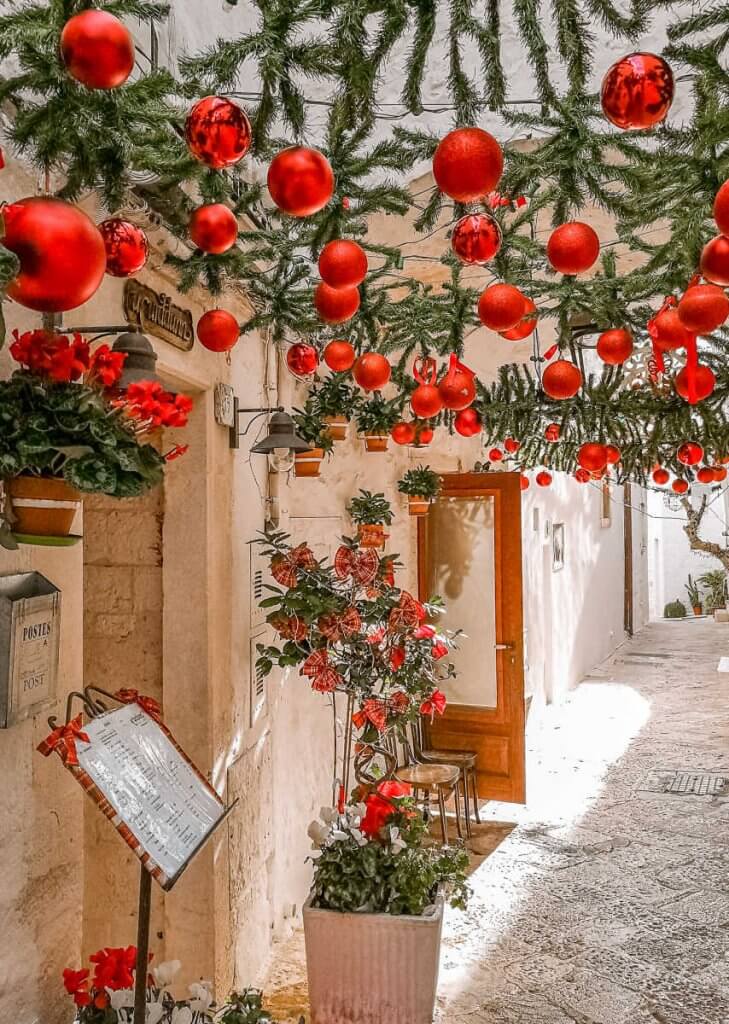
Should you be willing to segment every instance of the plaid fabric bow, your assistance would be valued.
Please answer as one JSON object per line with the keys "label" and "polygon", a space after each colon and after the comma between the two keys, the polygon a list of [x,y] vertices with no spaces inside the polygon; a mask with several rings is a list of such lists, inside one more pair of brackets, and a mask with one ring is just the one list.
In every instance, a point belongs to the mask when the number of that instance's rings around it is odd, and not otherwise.
{"label": "plaid fabric bow", "polygon": [[142,695],[135,689],[131,688],[123,688],[115,692],[114,697],[122,703],[127,704],[135,703],[157,722],[161,724],[161,706],[156,700],[148,696]]}
{"label": "plaid fabric bow", "polygon": [[398,606],[391,610],[388,620],[389,630],[408,630],[417,628],[419,624],[425,617],[425,610],[422,604],[405,591],[402,592]]}
{"label": "plaid fabric bow", "polygon": [[432,721],[436,713],[442,715],[445,710],[447,702],[446,695],[436,688],[427,700],[422,703],[420,709],[421,714],[425,716],[430,716]]}
{"label": "plaid fabric bow", "polygon": [[408,709],[410,705],[410,699],[404,691],[397,691],[388,698],[388,707],[393,714],[404,714]]}
{"label": "plaid fabric bow", "polygon": [[310,677],[312,689],[318,692],[333,692],[342,681],[341,677],[331,665],[327,651],[323,649],[319,649],[311,654],[300,668],[300,674]]}
{"label": "plaid fabric bow", "polygon": [[369,721],[380,733],[385,730],[387,722],[387,705],[385,701],[377,698],[370,698],[365,700],[360,710],[354,714],[352,719],[353,723],[357,729],[362,729],[365,724]]}
{"label": "plaid fabric bow", "polygon": [[305,622],[296,615],[287,616],[279,612],[269,620],[274,629],[278,632],[281,637],[288,640],[299,642],[305,639],[308,635],[308,628]]}
{"label": "plaid fabric bow", "polygon": [[53,751],[57,750],[64,764],[68,766],[78,766],[78,761],[76,747],[76,741],[90,742],[88,735],[82,731],[81,713],[64,725],[54,729],[49,736],[38,745],[37,750],[44,756],[49,756]]}
{"label": "plaid fabric bow", "polygon": [[376,550],[371,548],[356,549],[340,546],[336,553],[334,561],[334,567],[336,575],[343,580],[351,577],[358,585],[365,585],[371,583],[377,576],[380,562]]}
{"label": "plaid fabric bow", "polygon": [[278,583],[287,588],[293,588],[298,583],[299,570],[312,571],[317,567],[317,562],[313,553],[306,543],[302,543],[287,554],[277,554],[272,557],[270,565],[271,573]]}
{"label": "plaid fabric bow", "polygon": [[319,631],[329,640],[335,643],[344,638],[350,637],[359,632],[362,624],[360,615],[356,608],[351,606],[343,613],[327,613],[320,616],[317,623]]}

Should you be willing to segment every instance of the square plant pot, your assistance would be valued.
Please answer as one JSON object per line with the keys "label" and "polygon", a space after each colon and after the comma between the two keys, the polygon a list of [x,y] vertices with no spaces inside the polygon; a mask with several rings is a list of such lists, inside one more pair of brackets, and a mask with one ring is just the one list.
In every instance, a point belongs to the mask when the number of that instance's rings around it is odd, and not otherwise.
{"label": "square plant pot", "polygon": [[312,908],[307,901],[303,911],[311,1024],[430,1024],[434,1014],[444,902],[440,898],[429,912],[421,916],[356,913],[346,913]]}

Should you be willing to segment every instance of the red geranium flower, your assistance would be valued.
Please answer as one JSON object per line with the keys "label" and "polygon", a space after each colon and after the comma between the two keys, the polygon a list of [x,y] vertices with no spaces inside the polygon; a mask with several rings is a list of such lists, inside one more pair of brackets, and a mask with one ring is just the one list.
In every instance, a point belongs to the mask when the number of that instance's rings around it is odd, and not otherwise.
{"label": "red geranium flower", "polygon": [[131,988],[135,982],[133,972],[136,965],[136,959],[137,951],[135,946],[129,946],[125,948],[106,948],[99,951],[90,957],[90,961],[95,964],[94,977],[94,984],[95,988],[117,990]]}
{"label": "red geranium flower", "polygon": [[448,647],[442,642],[437,641],[433,643],[432,650],[432,654],[433,658],[437,660],[447,655],[449,651]]}
{"label": "red geranium flower", "polygon": [[172,461],[186,454],[189,449],[189,445],[175,445],[170,451],[166,453],[164,457],[166,461]]}
{"label": "red geranium flower", "polygon": [[41,329],[19,334],[16,329],[13,333],[15,340],[9,349],[14,359],[33,373],[61,382],[77,381],[89,368],[89,345],[77,332],[71,340],[66,336]]}
{"label": "red geranium flower", "polygon": [[186,425],[193,402],[187,395],[167,393],[159,382],[142,381],[130,385],[126,393],[125,405],[130,415],[146,422],[150,421],[153,426],[182,427]]}
{"label": "red geranium flower", "polygon": [[378,784],[376,792],[369,795],[365,801],[366,813],[360,824],[361,832],[370,837],[377,837],[388,820],[397,810],[397,805],[394,801],[411,795],[411,786],[392,780],[387,780]]}
{"label": "red geranium flower", "polygon": [[89,370],[89,382],[98,380],[104,388],[110,388],[117,383],[120,377],[127,357],[127,353],[113,352],[108,345],[102,345],[91,355]]}
{"label": "red geranium flower", "polygon": [[76,971],[68,968],[63,970],[63,983],[67,993],[73,996],[76,1006],[80,1007],[89,1005],[92,1001],[88,989],[89,968]]}

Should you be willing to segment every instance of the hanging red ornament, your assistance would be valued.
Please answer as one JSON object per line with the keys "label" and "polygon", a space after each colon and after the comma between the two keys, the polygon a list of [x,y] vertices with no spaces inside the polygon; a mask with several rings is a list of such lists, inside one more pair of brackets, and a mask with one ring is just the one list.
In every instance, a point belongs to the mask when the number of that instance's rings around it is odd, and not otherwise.
{"label": "hanging red ornament", "polygon": [[227,251],[235,244],[238,234],[238,223],[234,213],[226,205],[217,203],[204,205],[193,211],[188,226],[190,238],[197,248],[208,254],[221,254]]}
{"label": "hanging red ornament", "polygon": [[678,315],[685,327],[694,334],[704,335],[709,334],[724,323],[729,315],[729,300],[722,289],[714,284],[701,284],[688,288],[677,307]]}
{"label": "hanging red ornament", "polygon": [[700,268],[702,276],[714,284],[724,287],[729,287],[729,239],[723,235],[718,235],[708,242],[703,248],[700,261]]}
{"label": "hanging red ornament", "polygon": [[500,449],[496,448],[492,448],[488,454],[488,460],[491,462],[499,462],[503,460],[503,454]]}
{"label": "hanging red ornament", "polygon": [[684,347],[692,341],[694,337],[693,333],[686,328],[680,318],[676,306],[672,304],[664,303],[664,306],[648,324],[648,330],[656,347],[664,352]]}
{"label": "hanging red ornament", "polygon": [[427,446],[433,441],[434,431],[430,426],[421,427],[419,421],[416,425],[416,437],[415,442],[416,446],[423,447]]}
{"label": "hanging red ornament", "polygon": [[234,316],[224,310],[216,309],[207,312],[199,319],[197,327],[197,335],[200,342],[207,349],[214,352],[226,352],[233,348],[240,336],[240,327]]}
{"label": "hanging red ornament", "polygon": [[333,340],[326,345],[323,354],[323,358],[327,366],[334,372],[345,372],[350,370],[354,364],[356,357],[354,348],[347,340]]}
{"label": "hanging red ornament", "polygon": [[621,365],[629,358],[633,350],[633,336],[627,329],[616,328],[605,331],[599,336],[596,348],[597,354],[602,361],[609,365]]}
{"label": "hanging red ornament", "polygon": [[520,489],[525,492],[529,488],[530,484],[529,478],[524,474],[520,474]]}
{"label": "hanging red ornament", "polygon": [[516,453],[521,447],[520,442],[512,438],[506,438],[504,442],[504,447],[507,453],[512,455]]}
{"label": "hanging red ornament", "polygon": [[134,43],[130,32],[119,19],[107,12],[99,10],[86,10],[68,19],[61,33],[60,49],[63,62],[70,75],[90,89],[108,90],[121,86],[129,77],[134,67]]}
{"label": "hanging red ornament", "polygon": [[597,443],[588,442],[582,445],[579,449],[577,455],[577,459],[579,466],[591,473],[597,473],[605,469],[608,462],[608,453],[605,445]]}
{"label": "hanging red ornament", "polygon": [[488,287],[481,294],[478,305],[478,315],[483,325],[494,331],[505,331],[514,328],[521,320],[524,315],[526,307],[526,299],[522,292],[514,286],[509,284],[496,284]]}
{"label": "hanging red ornament", "polygon": [[325,207],[332,198],[334,190],[334,176],[331,166],[325,156],[317,150],[300,146],[295,146],[283,150],[274,157],[269,167],[267,178],[268,187],[272,200],[279,209],[292,216],[301,217],[313,215]]}
{"label": "hanging red ornament", "polygon": [[729,235],[729,181],[725,181],[716,194],[713,206],[713,212],[714,218],[720,233],[725,236]]}
{"label": "hanging red ornament", "polygon": [[502,239],[501,229],[495,220],[488,214],[469,214],[460,219],[454,227],[451,238],[451,247],[456,256],[464,263],[469,265],[484,264],[494,257],[500,248]]}
{"label": "hanging red ornament", "polygon": [[402,445],[410,444],[415,441],[416,433],[415,423],[410,422],[401,421],[395,424],[391,431],[391,436],[396,443]]}
{"label": "hanging red ornament", "polygon": [[214,169],[222,169],[238,163],[247,153],[251,142],[251,126],[247,115],[238,105],[227,99],[217,96],[209,96],[200,100],[193,106],[186,119],[185,126],[185,135],[188,148],[194,157],[200,162]]}
{"label": "hanging red ornament", "polygon": [[574,474],[574,478],[581,484],[588,483],[591,479],[591,473],[587,470],[581,467],[576,470]]}
{"label": "hanging red ornament", "polygon": [[672,484],[672,490],[676,493],[681,494],[685,494],[689,489],[689,485],[687,481],[683,479],[679,478],[674,480]]}
{"label": "hanging red ornament", "polygon": [[713,466],[714,478],[715,482],[722,482],[727,478],[728,472],[725,466]]}
{"label": "hanging red ornament", "polygon": [[575,275],[590,269],[598,258],[600,249],[599,237],[591,226],[582,222],[575,221],[562,224],[551,233],[547,243],[547,258],[554,269],[563,274]]}
{"label": "hanging red ornament", "polygon": [[674,92],[674,81],[670,66],[660,57],[651,53],[637,52],[623,58],[611,66],[603,79],[601,90],[601,103],[604,114],[610,122],[622,129],[644,129],[653,127],[665,119],[673,100]]}
{"label": "hanging red ornament", "polygon": [[703,467],[697,471],[697,479],[699,483],[708,484],[715,482],[715,474],[713,469],[709,467]]}
{"label": "hanging red ornament", "polygon": [[318,268],[322,280],[333,288],[339,288],[359,285],[364,279],[368,270],[368,263],[367,256],[363,248],[355,241],[344,239],[338,239],[329,242],[321,251],[318,261]]}
{"label": "hanging red ornament", "polygon": [[[711,395],[716,385],[716,379],[712,369],[702,364],[698,364],[694,371],[694,395],[692,403],[703,400]],[[689,367],[684,367],[677,375],[674,384],[677,392],[685,401],[691,401],[689,374]]]}
{"label": "hanging red ornament", "polygon": [[704,452],[702,446],[694,442],[684,442],[678,449],[677,454],[677,458],[682,464],[691,466],[699,463],[704,458]]}
{"label": "hanging red ornament", "polygon": [[547,487],[551,485],[552,481],[552,476],[550,472],[544,471],[540,471],[535,478],[537,485],[543,487]]}
{"label": "hanging red ornament", "polygon": [[615,465],[621,460],[621,452],[616,446],[610,445],[606,445],[607,465]]}
{"label": "hanging red ornament", "polygon": [[433,384],[420,384],[412,393],[410,399],[410,406],[415,416],[424,419],[429,419],[437,415],[443,409],[443,402],[438,387]]}
{"label": "hanging red ornament", "polygon": [[70,310],[84,303],[97,291],[106,271],[106,251],[101,233],[92,220],[78,207],[57,199],[39,196],[20,200],[0,208],[0,223],[4,223],[4,234],[0,242],[20,259],[20,272],[7,287],[7,295],[23,306],[41,312],[60,312]]}
{"label": "hanging red ornament", "polygon": [[337,324],[345,322],[352,318],[359,308],[361,299],[358,287],[333,288],[322,281],[315,290],[314,297],[314,304],[320,319],[329,324]]}
{"label": "hanging red ornament", "polygon": [[106,273],[113,277],[127,278],[139,272],[147,262],[149,251],[149,245],[147,237],[143,230],[136,225],[119,218],[110,218],[98,225],[104,244],[106,255]]}
{"label": "hanging red ornament", "polygon": [[358,385],[366,391],[373,391],[380,390],[390,381],[391,367],[385,356],[375,352],[366,352],[358,358],[354,364],[353,375]]}
{"label": "hanging red ornament", "polygon": [[665,468],[657,467],[652,474],[652,479],[657,485],[662,486],[669,482],[670,474]]}
{"label": "hanging red ornament", "polygon": [[503,170],[503,155],[500,145],[492,135],[482,129],[474,127],[466,127],[453,130],[442,139],[436,149],[432,166],[434,179],[440,190],[453,199],[462,203],[476,202],[495,189]]}
{"label": "hanging red ornament", "polygon": [[448,370],[438,386],[439,393],[444,407],[454,411],[459,411],[467,408],[472,403],[476,396],[475,374],[467,367],[461,363],[453,352],[450,357]]}
{"label": "hanging red ornament", "polygon": [[509,330],[498,332],[503,339],[515,342],[523,340],[534,332],[538,322],[536,315],[537,310],[533,301],[529,298],[525,297],[524,313],[522,318],[516,326]]}
{"label": "hanging red ornament", "polygon": [[545,441],[546,440],[551,443],[556,443],[560,437],[560,429],[559,425],[555,423],[551,423],[546,428],[544,432]]}
{"label": "hanging red ornament", "polygon": [[562,400],[570,399],[576,395],[582,384],[582,374],[578,367],[569,361],[561,359],[550,364],[544,371],[542,378],[542,387],[545,393],[553,399]]}
{"label": "hanging red ornament", "polygon": [[315,347],[309,344],[301,342],[297,342],[289,347],[286,357],[287,366],[291,372],[295,377],[302,378],[309,377],[316,371],[319,361],[318,353]]}
{"label": "hanging red ornament", "polygon": [[475,409],[469,407],[459,412],[454,419],[454,428],[461,436],[468,437],[474,436],[480,433],[482,425],[480,416]]}

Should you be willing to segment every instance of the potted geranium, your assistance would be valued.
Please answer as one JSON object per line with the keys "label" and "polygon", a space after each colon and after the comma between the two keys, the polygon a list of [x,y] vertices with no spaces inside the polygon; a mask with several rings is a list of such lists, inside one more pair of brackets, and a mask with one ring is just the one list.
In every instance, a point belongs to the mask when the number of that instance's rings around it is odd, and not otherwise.
{"label": "potted geranium", "polygon": [[162,481],[165,460],[183,452],[178,446],[165,456],[142,438],[151,427],[185,425],[192,404],[188,396],[167,394],[159,383],[147,382],[131,385],[123,395],[114,390],[122,371],[124,356],[102,345],[93,352],[79,334],[70,337],[39,329],[21,335],[16,330],[10,352],[20,367],[8,380],[0,381],[0,474],[10,506],[6,513],[4,543],[12,545],[6,525],[9,521],[15,535],[27,543],[42,536],[46,542],[65,543],[84,492],[99,493],[121,498],[137,496]]}
{"label": "potted geranium", "polygon": [[441,479],[439,475],[428,467],[422,465],[416,468],[408,470],[398,484],[399,492],[407,495],[409,512],[410,516],[421,516],[427,514],[433,501],[437,498],[441,487]]}
{"label": "potted geranium", "polygon": [[375,494],[366,490],[361,489],[358,496],[351,499],[347,509],[353,522],[358,526],[358,542],[364,547],[383,548],[386,538],[383,527],[391,525],[393,518],[391,506],[382,492]]}
{"label": "potted geranium", "polygon": [[310,397],[303,408],[294,410],[293,420],[296,426],[296,432],[300,437],[312,446],[308,451],[295,453],[294,476],[299,477],[319,477],[322,462],[325,456],[333,451],[333,441],[327,426],[314,401]]}
{"label": "potted geranium", "polygon": [[361,401],[360,395],[348,375],[341,373],[334,373],[314,384],[310,392],[309,399],[327,426],[327,432],[332,441],[342,441],[346,439],[347,426]]}
{"label": "potted geranium", "polygon": [[390,432],[401,416],[401,402],[399,398],[387,400],[377,393],[367,400],[361,402],[356,412],[357,430],[364,435],[365,447],[368,452],[385,452],[388,447]]}

